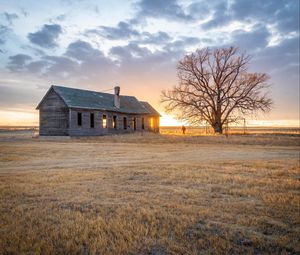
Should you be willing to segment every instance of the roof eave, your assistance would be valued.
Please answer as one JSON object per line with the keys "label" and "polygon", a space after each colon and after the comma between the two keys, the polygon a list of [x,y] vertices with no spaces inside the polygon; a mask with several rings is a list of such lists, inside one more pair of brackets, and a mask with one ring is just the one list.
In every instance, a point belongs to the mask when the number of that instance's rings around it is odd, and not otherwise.
{"label": "roof eave", "polygon": [[144,115],[151,115],[155,116],[159,115],[160,116],[159,114],[155,114],[147,112],[136,112],[122,111],[121,109],[117,110],[119,109],[112,110],[114,109],[97,108],[88,107],[76,106],[70,106],[67,108],[72,109],[76,109],[93,110],[103,111],[112,112],[125,114],[129,114]]}

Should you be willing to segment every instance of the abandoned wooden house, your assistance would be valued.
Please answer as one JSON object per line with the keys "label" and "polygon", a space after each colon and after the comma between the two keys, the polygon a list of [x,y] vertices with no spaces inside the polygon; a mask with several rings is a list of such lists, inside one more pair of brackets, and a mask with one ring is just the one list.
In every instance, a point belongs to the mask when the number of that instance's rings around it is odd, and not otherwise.
{"label": "abandoned wooden house", "polygon": [[37,107],[39,111],[39,134],[43,136],[75,136],[98,135],[126,133],[141,131],[159,132],[159,125],[160,115],[148,102],[138,101],[134,96],[126,96],[120,95],[120,87],[114,87],[115,94],[104,93],[52,85]]}

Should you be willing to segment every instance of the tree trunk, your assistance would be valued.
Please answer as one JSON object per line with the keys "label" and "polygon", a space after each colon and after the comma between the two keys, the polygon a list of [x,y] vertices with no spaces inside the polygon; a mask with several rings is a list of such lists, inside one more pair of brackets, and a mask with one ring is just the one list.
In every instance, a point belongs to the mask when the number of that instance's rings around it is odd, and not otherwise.
{"label": "tree trunk", "polygon": [[214,121],[212,126],[214,130],[215,133],[222,134],[223,132],[221,117],[222,116],[221,113],[221,106],[222,105],[218,104],[217,111],[216,109]]}
{"label": "tree trunk", "polygon": [[222,134],[223,132],[223,128],[221,122],[222,121],[216,121],[212,126],[214,130],[215,133]]}

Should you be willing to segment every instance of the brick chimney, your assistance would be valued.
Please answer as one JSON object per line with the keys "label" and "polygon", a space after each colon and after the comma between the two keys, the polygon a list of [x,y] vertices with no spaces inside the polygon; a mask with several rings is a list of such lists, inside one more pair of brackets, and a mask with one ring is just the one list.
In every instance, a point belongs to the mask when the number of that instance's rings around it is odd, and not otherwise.
{"label": "brick chimney", "polygon": [[114,105],[116,108],[120,108],[120,88],[119,86],[115,86],[114,89]]}

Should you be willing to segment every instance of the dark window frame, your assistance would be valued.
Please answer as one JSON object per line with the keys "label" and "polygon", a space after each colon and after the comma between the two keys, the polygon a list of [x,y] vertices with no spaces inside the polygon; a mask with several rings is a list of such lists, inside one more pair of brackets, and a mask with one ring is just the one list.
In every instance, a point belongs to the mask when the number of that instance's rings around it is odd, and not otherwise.
{"label": "dark window frame", "polygon": [[123,129],[126,130],[127,130],[127,117],[123,117]]}
{"label": "dark window frame", "polygon": [[90,128],[94,128],[95,126],[95,114],[94,113],[90,113]]}
{"label": "dark window frame", "polygon": [[145,127],[145,120],[143,116],[142,118],[142,128],[144,131]]}
{"label": "dark window frame", "polygon": [[82,126],[82,113],[81,112],[77,112],[77,124],[78,126]]}

